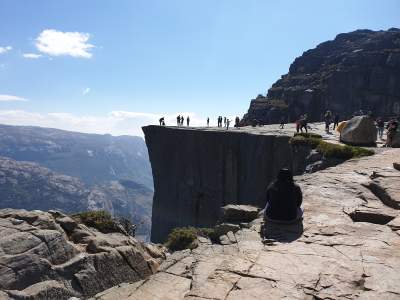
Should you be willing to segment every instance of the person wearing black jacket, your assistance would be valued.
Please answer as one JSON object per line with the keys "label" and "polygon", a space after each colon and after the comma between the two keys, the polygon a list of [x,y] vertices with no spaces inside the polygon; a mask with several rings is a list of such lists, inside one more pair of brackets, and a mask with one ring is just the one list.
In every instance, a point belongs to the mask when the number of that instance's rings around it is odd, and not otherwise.
{"label": "person wearing black jacket", "polygon": [[266,198],[265,219],[272,221],[293,222],[299,220],[302,216],[301,203],[302,205],[302,192],[299,186],[294,183],[293,176],[290,170],[284,168],[279,171],[277,179],[268,186],[266,193]]}

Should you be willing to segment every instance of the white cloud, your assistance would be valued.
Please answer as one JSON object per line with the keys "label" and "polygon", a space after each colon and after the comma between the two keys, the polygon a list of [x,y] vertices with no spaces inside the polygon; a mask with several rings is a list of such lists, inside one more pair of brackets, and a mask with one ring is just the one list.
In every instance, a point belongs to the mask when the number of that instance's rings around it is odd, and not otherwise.
{"label": "white cloud", "polygon": [[2,54],[12,50],[12,47],[11,46],[7,46],[3,47],[0,46],[0,54]]}
{"label": "white cloud", "polygon": [[10,95],[0,94],[0,102],[5,102],[20,101],[24,101],[22,102],[29,101],[25,98],[23,98],[18,96]]}
{"label": "white cloud", "polygon": [[25,53],[21,55],[25,58],[33,59],[37,59],[43,56],[41,54],[31,53]]}
{"label": "white cloud", "polygon": [[122,111],[114,111],[102,116],[96,116],[90,115],[82,116],[66,113],[38,113],[21,110],[0,110],[0,123],[12,125],[26,125],[48,127],[81,132],[91,133],[121,135],[129,135],[144,136],[141,127],[147,125],[158,125],[158,118],[165,117],[166,125],[176,125],[176,115],[190,116],[191,121],[190,126],[204,126],[206,122],[206,118],[201,118],[195,114],[184,112],[164,115],[160,114],[138,112]]}
{"label": "white cloud", "polygon": [[87,33],[77,32],[65,32],[59,31],[52,29],[48,29],[42,31],[36,40],[36,46],[39,51],[46,54],[53,56],[67,56],[87,58],[91,58],[93,54],[89,52],[94,46],[94,45],[87,43],[91,35]]}
{"label": "white cloud", "polygon": [[88,94],[91,90],[89,87],[87,88],[85,88],[82,92],[83,96],[84,95]]}

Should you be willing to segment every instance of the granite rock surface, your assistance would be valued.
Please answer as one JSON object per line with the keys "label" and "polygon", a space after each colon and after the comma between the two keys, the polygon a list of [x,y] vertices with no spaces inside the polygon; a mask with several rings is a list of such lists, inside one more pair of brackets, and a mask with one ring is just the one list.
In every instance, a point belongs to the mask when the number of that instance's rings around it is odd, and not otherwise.
{"label": "granite rock surface", "polygon": [[400,150],[391,149],[372,156],[349,161],[337,166],[316,173],[299,176],[296,180],[303,190],[304,196],[304,218],[301,223],[287,226],[274,226],[265,223],[259,218],[231,235],[235,238],[223,245],[211,243],[208,239],[199,238],[199,248],[192,250],[186,250],[173,253],[160,265],[160,271],[146,280],[113,288],[95,296],[95,300],[116,299],[139,300],[155,299],[172,300],[241,299],[400,299],[400,215],[399,204],[400,172],[393,167],[393,162],[400,156]]}
{"label": "granite rock surface", "polygon": [[163,251],[154,246],[142,244],[132,237],[117,232],[105,234],[77,222],[68,216],[56,211],[45,212],[10,209],[1,209],[0,214],[0,299],[68,299],[72,297],[80,297],[85,298],[96,294],[104,290],[124,282],[135,282],[145,279],[155,272],[163,259]]}

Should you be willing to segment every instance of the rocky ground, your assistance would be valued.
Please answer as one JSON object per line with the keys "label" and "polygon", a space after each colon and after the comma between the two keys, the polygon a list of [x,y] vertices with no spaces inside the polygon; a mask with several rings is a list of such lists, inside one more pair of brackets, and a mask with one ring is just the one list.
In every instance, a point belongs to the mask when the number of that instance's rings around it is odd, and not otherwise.
{"label": "rocky ground", "polygon": [[55,211],[44,212],[40,211],[30,211],[11,209],[2,209],[0,215],[0,299],[68,299],[72,297],[78,297],[87,298],[106,289],[124,282],[135,282],[145,279],[155,272],[163,259],[163,252],[157,247],[140,243],[134,238],[121,232],[114,232],[105,234],[77,222],[68,216]]}
{"label": "rocky ground", "polygon": [[[236,128],[231,126],[228,130],[230,132],[244,132],[252,134],[263,135],[282,135],[293,136],[296,131],[296,127],[295,123],[287,123],[282,130],[280,127],[280,124],[271,124],[260,126],[252,127],[254,126],[245,126]],[[325,122],[316,122],[314,123],[308,123],[308,132],[317,134],[321,135],[323,139],[332,143],[340,143],[339,138],[339,132],[333,129],[333,124],[330,125],[330,132],[326,134],[325,127]],[[220,131],[226,131],[226,127],[193,127],[193,130]],[[376,142],[378,147],[382,147],[386,142],[386,133],[382,139],[378,138]],[[184,130],[189,128],[187,127],[171,127],[175,128]],[[370,148],[372,149],[379,150],[375,148]]]}
{"label": "rocky ground", "polygon": [[302,223],[288,226],[278,226],[270,224],[262,225],[262,218],[258,218],[235,233],[229,232],[222,240],[224,244],[213,244],[207,239],[201,237],[198,249],[176,252],[169,256],[161,266],[160,271],[146,280],[120,285],[95,296],[95,300],[120,299],[140,300],[153,299],[173,300],[184,299],[188,300],[223,299],[227,300],[242,299],[400,299],[400,213],[400,171],[395,169],[393,163],[400,158],[400,149],[391,149],[372,156],[346,162],[340,165],[315,173],[301,176],[296,179],[304,192],[304,219]]}

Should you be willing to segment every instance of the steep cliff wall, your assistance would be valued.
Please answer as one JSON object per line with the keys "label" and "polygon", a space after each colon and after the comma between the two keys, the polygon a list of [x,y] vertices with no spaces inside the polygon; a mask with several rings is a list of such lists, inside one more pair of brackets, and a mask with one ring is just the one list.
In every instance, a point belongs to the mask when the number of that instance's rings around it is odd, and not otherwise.
{"label": "steep cliff wall", "polygon": [[288,74],[284,75],[269,89],[266,97],[261,95],[252,100],[248,112],[244,117],[243,124],[249,124],[255,120],[263,124],[279,123],[282,117],[294,121],[301,114],[307,113],[311,121],[321,120],[322,113],[328,109],[338,113],[344,118],[350,116],[358,110],[371,111],[376,115],[389,117],[400,113],[400,29],[393,28],[385,31],[358,30],[353,32],[338,34],[334,40],[321,43],[316,48],[306,51],[291,64]]}
{"label": "steep cliff wall", "polygon": [[228,203],[249,204],[264,206],[263,192],[266,186],[275,176],[278,170],[282,167],[292,165],[292,150],[288,143],[289,137],[285,136],[253,134],[242,130],[222,131],[202,129],[176,128],[153,126],[148,126],[143,128],[151,162],[155,189],[153,203],[151,240],[155,242],[163,241],[168,233],[175,227],[191,225],[205,227],[214,225],[219,216],[220,207]]}

